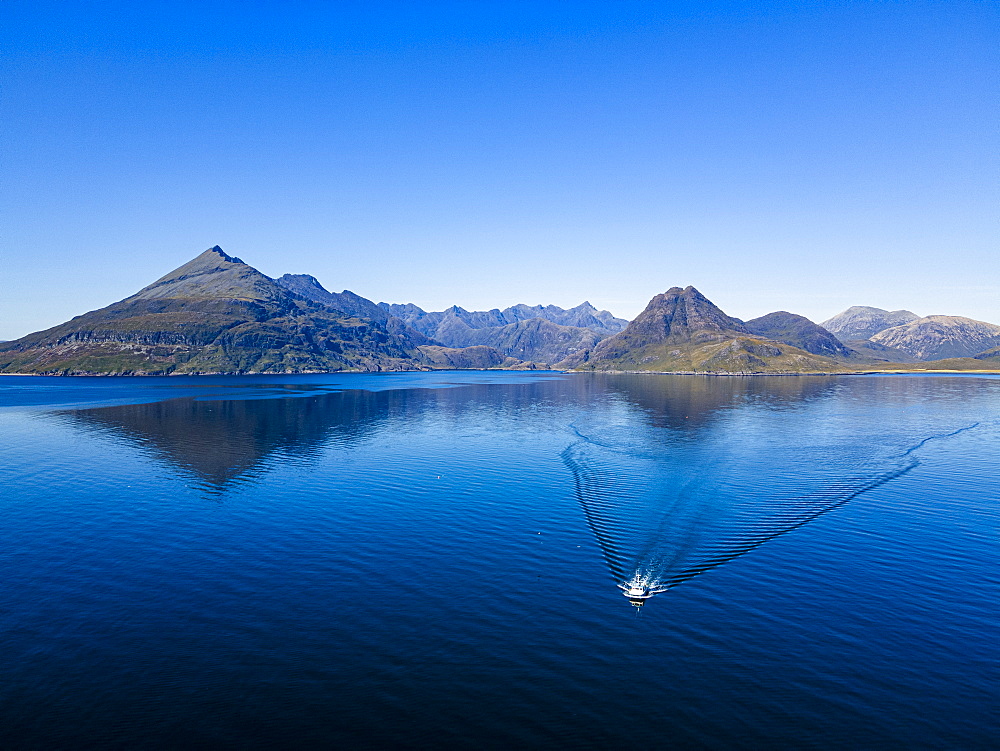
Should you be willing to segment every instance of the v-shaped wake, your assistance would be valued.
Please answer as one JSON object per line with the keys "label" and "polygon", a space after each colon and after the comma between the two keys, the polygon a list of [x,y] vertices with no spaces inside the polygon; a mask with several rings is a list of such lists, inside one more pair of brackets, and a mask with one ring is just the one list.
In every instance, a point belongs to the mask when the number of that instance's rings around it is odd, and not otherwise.
{"label": "v-shaped wake", "polygon": [[700,451],[687,446],[659,452],[638,449],[635,445],[589,435],[572,426],[577,439],[562,452],[563,461],[573,474],[575,493],[615,583],[634,606],[641,606],[647,599],[727,563],[842,506],[862,494],[907,474],[920,464],[915,453],[929,442],[955,436],[979,426],[975,423],[950,432],[928,436],[901,451],[892,452],[880,447],[839,452],[834,446],[815,449],[781,447],[777,457],[767,455],[767,446],[752,454],[727,453],[726,447],[716,445]]}

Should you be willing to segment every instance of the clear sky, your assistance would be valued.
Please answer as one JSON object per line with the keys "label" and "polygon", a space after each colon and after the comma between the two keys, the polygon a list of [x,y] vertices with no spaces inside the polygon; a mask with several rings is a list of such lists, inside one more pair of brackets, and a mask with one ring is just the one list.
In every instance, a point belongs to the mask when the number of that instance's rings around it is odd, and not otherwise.
{"label": "clear sky", "polygon": [[1000,132],[1000,3],[967,1],[749,2],[486,2],[141,2],[6,0],[0,4],[0,133],[2,137],[0,339],[14,338],[121,299],[215,243],[268,274],[311,273],[336,292],[346,288],[378,301],[414,302],[427,309],[504,307],[518,302],[575,305],[584,299],[631,319],[655,293],[692,283],[729,313],[745,319],[783,308],[819,321],[854,303],[1000,321]]}

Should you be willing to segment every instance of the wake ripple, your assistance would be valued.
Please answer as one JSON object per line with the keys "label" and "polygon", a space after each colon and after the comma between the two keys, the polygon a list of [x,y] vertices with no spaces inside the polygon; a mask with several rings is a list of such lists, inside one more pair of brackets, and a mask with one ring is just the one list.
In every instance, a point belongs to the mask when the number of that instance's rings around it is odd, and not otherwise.
{"label": "wake ripple", "polygon": [[[656,455],[646,449],[636,452],[632,446],[616,447],[612,442],[591,437],[570,425],[578,440],[566,447],[561,456],[574,478],[575,494],[616,585],[625,591],[638,583],[650,594],[660,593],[725,564],[844,505],[860,495],[907,474],[920,464],[915,453],[929,442],[953,437],[980,426],[977,422],[950,432],[928,436],[897,454],[870,458],[846,479],[833,477],[837,456],[802,457],[797,466],[767,477],[749,470],[765,465],[763,460],[733,468],[721,457]],[[793,486],[781,490],[782,482]],[[774,487],[775,492],[760,489]]]}

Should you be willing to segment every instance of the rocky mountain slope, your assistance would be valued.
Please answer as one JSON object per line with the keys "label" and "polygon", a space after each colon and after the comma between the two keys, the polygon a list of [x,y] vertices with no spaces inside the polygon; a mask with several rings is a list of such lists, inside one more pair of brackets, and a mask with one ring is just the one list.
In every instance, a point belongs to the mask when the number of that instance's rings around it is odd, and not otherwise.
{"label": "rocky mountain slope", "polygon": [[464,347],[482,345],[494,347],[506,356],[537,363],[553,364],[593,347],[600,339],[622,330],[628,323],[606,311],[599,311],[587,302],[565,311],[557,306],[538,306],[516,305],[503,310],[467,311],[457,306],[438,312],[427,312],[412,304],[403,305],[379,303],[380,308],[435,341],[450,347]]}
{"label": "rocky mountain slope", "polygon": [[901,350],[876,343],[870,340],[849,340],[843,343],[860,357],[873,363],[914,363],[919,361],[911,355]]}
{"label": "rocky mountain slope", "polygon": [[1000,326],[993,324],[957,316],[933,315],[911,321],[902,325],[884,329],[871,337],[871,342],[902,351],[920,361],[928,361],[950,358],[973,357],[988,350],[1000,346]]}
{"label": "rocky mountain slope", "polygon": [[541,318],[535,318],[503,326],[477,329],[455,326],[447,332],[446,343],[458,347],[467,347],[475,345],[492,346],[507,356],[530,362],[549,364],[557,363],[579,352],[591,349],[602,337],[591,329],[582,327],[562,326]]}
{"label": "rocky mountain slope", "polygon": [[589,353],[568,360],[563,364],[577,369],[739,373],[794,372],[829,372],[843,368],[837,362],[786,344],[752,334],[740,320],[728,316],[693,287],[681,288],[675,287],[652,299],[645,310],[621,332],[602,341]]}
{"label": "rocky mountain slope", "polygon": [[793,346],[813,354],[840,359],[858,359],[858,354],[847,347],[830,331],[802,316],[784,311],[779,311],[745,322],[746,329],[751,333]]}
{"label": "rocky mountain slope", "polygon": [[390,332],[400,335],[415,346],[441,344],[409,326],[375,303],[348,290],[338,293],[333,293],[326,290],[316,278],[305,274],[286,274],[274,280],[281,286],[312,301],[354,317],[371,319],[382,323]]}
{"label": "rocky mountain slope", "polygon": [[[405,331],[391,331],[385,321],[353,316],[298,295],[216,246],[126,299],[75,318],[64,324],[0,345],[0,372],[75,374],[227,373],[409,370],[429,367],[459,355],[452,351],[436,352],[433,364]],[[477,353],[461,354],[462,361],[475,360]],[[487,361],[494,362],[499,355],[490,352]]]}
{"label": "rocky mountain slope", "polygon": [[385,310],[371,301],[348,290],[338,293],[333,293],[325,289],[315,277],[304,274],[286,274],[275,279],[276,283],[286,289],[313,301],[355,317],[367,318],[378,321],[386,321],[390,316]]}
{"label": "rocky mountain slope", "polygon": [[[730,317],[692,287],[674,288],[653,298],[642,314],[629,324],[586,303],[566,311],[555,306],[513,306],[504,310],[466,311],[458,307],[430,314],[413,305],[377,304],[352,292],[330,293],[312,276],[291,274],[273,280],[216,246],[122,301],[12,342],[0,342],[0,373],[81,374],[260,373],[403,370],[439,368],[531,368],[549,365],[565,369],[721,373],[777,373],[840,372],[879,365],[875,368],[983,370],[1000,363],[1000,326],[955,316],[914,317],[908,312],[855,307],[831,319],[839,331],[859,336],[877,328],[871,339],[843,341],[829,330],[793,313],[780,311],[746,322]],[[905,323],[885,327],[886,322],[903,318]]]}
{"label": "rocky mountain slope", "polygon": [[487,311],[468,311],[458,306],[454,306],[444,311],[428,312],[412,304],[391,304],[382,302],[377,304],[388,313],[395,316],[432,339],[448,344],[449,331],[457,321],[472,329],[498,328],[524,321],[539,319],[547,320],[558,325],[590,329],[603,336],[614,334],[624,329],[629,322],[615,317],[608,311],[598,311],[588,301],[568,310],[553,305],[541,306],[515,305],[502,310],[494,309]]}
{"label": "rocky mountain slope", "polygon": [[844,311],[819,324],[828,331],[833,334],[842,342],[847,342],[853,340],[868,340],[882,330],[907,323],[920,317],[908,310],[887,311],[879,308],[864,306],[853,306]]}

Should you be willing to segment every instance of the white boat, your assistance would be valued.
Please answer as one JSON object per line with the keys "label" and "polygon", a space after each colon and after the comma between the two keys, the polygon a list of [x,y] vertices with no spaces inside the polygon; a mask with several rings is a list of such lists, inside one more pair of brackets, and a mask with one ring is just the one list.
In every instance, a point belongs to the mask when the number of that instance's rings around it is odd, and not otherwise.
{"label": "white boat", "polygon": [[651,597],[652,593],[646,583],[640,580],[634,580],[622,587],[624,594],[629,600],[631,604],[637,607],[641,607],[647,599]]}

